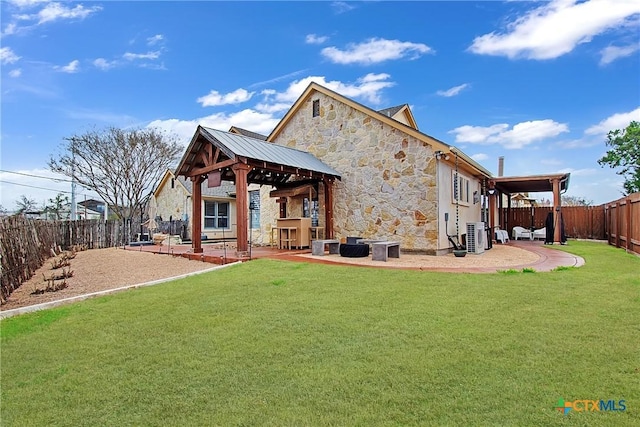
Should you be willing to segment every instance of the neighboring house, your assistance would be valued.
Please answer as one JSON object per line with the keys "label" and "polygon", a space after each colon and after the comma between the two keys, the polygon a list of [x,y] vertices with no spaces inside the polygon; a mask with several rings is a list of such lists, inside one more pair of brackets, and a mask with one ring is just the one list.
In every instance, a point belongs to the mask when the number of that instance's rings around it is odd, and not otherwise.
{"label": "neighboring house", "polygon": [[528,193],[518,193],[511,196],[511,206],[516,208],[529,207],[534,207],[538,205],[536,199],[529,197]]}
{"label": "neighboring house", "polygon": [[[222,181],[220,187],[208,188],[206,180],[202,185],[202,208],[203,216],[202,233],[209,239],[236,238],[236,230],[235,211],[236,207],[235,198],[235,185],[228,181]],[[156,204],[156,219],[162,221],[182,220],[188,224],[186,238],[190,239],[192,227],[192,181],[181,176],[176,177],[171,170],[167,170],[153,192]]]}
{"label": "neighboring house", "polygon": [[[265,244],[269,242],[270,231],[279,217],[310,217],[322,227],[327,227],[326,234],[342,240],[349,236],[400,241],[402,250],[431,254],[444,254],[452,249],[447,235],[466,234],[466,222],[478,222],[487,217],[482,208],[490,172],[456,148],[419,131],[408,105],[376,111],[312,82],[265,141],[252,138],[233,128],[231,133],[199,127],[175,172],[185,176],[199,176],[217,174],[218,178],[234,180],[239,176],[249,184],[260,184],[260,237]],[[281,178],[274,178],[274,171],[283,171]],[[270,144],[279,146],[286,150],[269,149]],[[239,210],[237,223],[245,220]],[[242,202],[246,204],[247,194]]]}

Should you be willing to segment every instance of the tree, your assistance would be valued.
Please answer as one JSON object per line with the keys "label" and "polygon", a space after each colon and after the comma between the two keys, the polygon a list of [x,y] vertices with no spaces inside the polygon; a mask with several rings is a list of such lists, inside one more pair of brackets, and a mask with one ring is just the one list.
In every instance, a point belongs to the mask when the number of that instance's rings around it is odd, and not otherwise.
{"label": "tree", "polygon": [[562,206],[589,206],[593,204],[593,201],[585,199],[584,197],[576,196],[572,196],[562,195],[561,198],[561,202]]}
{"label": "tree", "polygon": [[164,134],[158,130],[149,128],[127,130],[111,127],[101,131],[95,130],[66,138],[60,155],[50,158],[49,166],[52,171],[66,175],[85,187],[98,193],[120,219],[131,218],[136,211],[140,212],[146,199],[155,184],[168,167],[174,163],[182,149],[178,144],[175,137]]}
{"label": "tree", "polygon": [[29,198],[25,195],[21,195],[16,204],[16,214],[22,215],[28,212],[34,211],[38,209],[37,203],[33,198]]}
{"label": "tree", "polygon": [[58,193],[55,198],[49,200],[49,204],[45,206],[45,211],[48,216],[53,216],[53,219],[57,220],[61,219],[61,214],[65,206],[69,204],[69,198],[62,193]]}
{"label": "tree", "polygon": [[612,168],[621,168],[617,173],[625,178],[624,185],[625,195],[640,191],[640,123],[636,121],[632,121],[625,130],[616,130],[608,132],[606,145],[612,148],[597,162],[602,166],[608,165]]}

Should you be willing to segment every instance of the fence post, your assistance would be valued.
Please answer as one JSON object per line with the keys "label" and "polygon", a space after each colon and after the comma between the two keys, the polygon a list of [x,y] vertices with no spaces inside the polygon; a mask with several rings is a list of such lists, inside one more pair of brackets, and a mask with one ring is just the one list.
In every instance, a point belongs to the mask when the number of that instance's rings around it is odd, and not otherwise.
{"label": "fence post", "polygon": [[631,198],[627,196],[626,201],[627,220],[626,235],[626,247],[627,251],[631,251],[632,247],[632,241],[631,237],[632,233],[632,207]]}

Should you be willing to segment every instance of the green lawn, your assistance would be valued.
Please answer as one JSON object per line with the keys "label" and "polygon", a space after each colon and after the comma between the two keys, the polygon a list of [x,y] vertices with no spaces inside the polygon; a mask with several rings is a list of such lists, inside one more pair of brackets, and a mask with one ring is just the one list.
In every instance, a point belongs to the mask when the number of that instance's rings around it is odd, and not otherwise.
{"label": "green lawn", "polygon": [[[544,273],[457,274],[386,270],[260,260],[161,285],[135,290],[1,321],[1,425],[14,425],[274,425],[370,426],[377,425],[494,425],[527,426],[558,425],[640,425],[640,259],[604,244],[573,241],[563,249],[585,257],[585,267]],[[625,412],[571,412],[566,416],[553,409],[559,399],[626,400]]]}

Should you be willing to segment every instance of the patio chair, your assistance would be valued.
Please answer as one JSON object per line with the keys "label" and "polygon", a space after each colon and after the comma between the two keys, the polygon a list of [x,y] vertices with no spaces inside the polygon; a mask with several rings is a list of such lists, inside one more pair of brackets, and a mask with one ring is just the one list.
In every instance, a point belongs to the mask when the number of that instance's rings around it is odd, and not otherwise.
{"label": "patio chair", "polygon": [[513,239],[516,240],[525,238],[526,239],[531,239],[531,232],[523,227],[517,226],[512,228],[512,233]]}
{"label": "patio chair", "polygon": [[533,239],[546,239],[546,227],[542,227],[544,228],[534,230],[533,233]]}
{"label": "patio chair", "polygon": [[510,241],[509,240],[509,236],[507,231],[503,230],[498,227],[498,228],[495,229],[495,238],[496,242],[499,241],[503,244]]}

